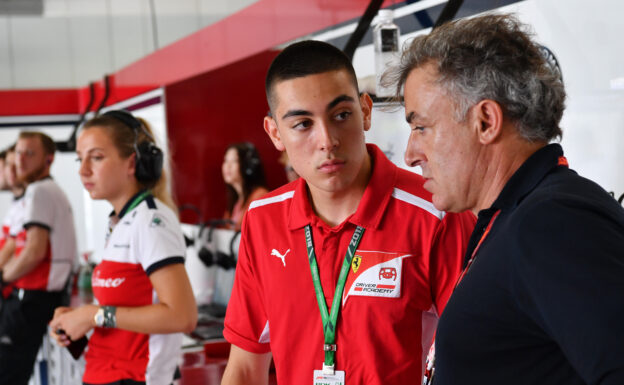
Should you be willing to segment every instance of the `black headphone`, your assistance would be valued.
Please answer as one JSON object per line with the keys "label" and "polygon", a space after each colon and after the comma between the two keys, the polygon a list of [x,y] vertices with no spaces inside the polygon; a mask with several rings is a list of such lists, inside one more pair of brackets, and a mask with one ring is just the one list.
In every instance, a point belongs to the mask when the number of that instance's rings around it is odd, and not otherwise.
{"label": "black headphone", "polygon": [[260,166],[261,162],[259,155],[255,147],[252,143],[248,142],[243,142],[244,150],[245,167],[242,171],[246,176],[250,176],[256,173]]}
{"label": "black headphone", "polygon": [[236,232],[230,242],[230,255],[219,250],[213,251],[212,236],[214,229],[222,225],[233,225],[234,223],[228,219],[216,219],[200,224],[198,239],[201,243],[203,231],[209,226],[207,242],[210,246],[210,249],[204,244],[198,253],[199,259],[203,262],[206,267],[210,267],[214,265],[221,266],[223,269],[228,270],[236,267],[237,259],[233,251],[235,239],[240,234],[240,230]]}
{"label": "black headphone", "polygon": [[[147,130],[139,120],[135,118],[132,114],[125,110],[110,110],[101,115],[104,116],[109,116],[123,123],[134,131],[135,134],[134,147],[136,155],[135,176],[138,181],[145,184],[152,184],[157,182],[161,177],[163,165],[163,153],[160,148],[156,146],[154,138]],[[147,140],[138,143],[139,130],[142,130],[151,141]]]}

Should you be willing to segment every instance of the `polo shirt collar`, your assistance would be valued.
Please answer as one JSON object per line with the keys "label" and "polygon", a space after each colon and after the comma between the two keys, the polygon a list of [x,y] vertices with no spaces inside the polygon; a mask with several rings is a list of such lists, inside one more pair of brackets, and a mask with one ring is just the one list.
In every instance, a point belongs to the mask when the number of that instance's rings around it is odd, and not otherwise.
{"label": "polo shirt collar", "polygon": [[[371,158],[372,173],[356,212],[345,221],[368,229],[378,227],[392,194],[397,176],[397,167],[388,160],[384,153],[375,144],[367,144],[367,150]],[[294,230],[309,225],[317,225],[323,222],[314,213],[309,198],[307,184],[303,178],[299,178],[296,184],[289,216],[289,229]],[[344,223],[335,228],[341,228]]]}
{"label": "polo shirt collar", "polygon": [[491,209],[504,209],[514,207],[540,183],[546,175],[559,165],[559,161],[563,154],[562,148],[559,144],[553,143],[543,147],[530,156],[511,177],[502,190],[498,197],[492,205]]}
{"label": "polo shirt collar", "polygon": [[[129,209],[131,204],[133,203],[135,199],[146,191],[147,190],[140,190],[134,195],[130,198],[122,208],[117,216],[119,220],[120,219],[126,214]],[[112,217],[116,215],[115,211],[113,210],[109,215],[109,217]],[[146,195],[146,197],[148,196],[150,195]]]}

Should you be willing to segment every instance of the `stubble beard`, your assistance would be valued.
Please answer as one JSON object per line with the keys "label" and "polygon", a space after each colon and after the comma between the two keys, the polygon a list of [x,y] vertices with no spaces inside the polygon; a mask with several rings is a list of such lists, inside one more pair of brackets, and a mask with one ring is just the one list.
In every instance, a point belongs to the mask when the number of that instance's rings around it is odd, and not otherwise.
{"label": "stubble beard", "polygon": [[41,164],[39,167],[32,171],[26,174],[21,177],[18,176],[17,180],[17,184],[27,185],[32,183],[38,180],[42,179],[42,176],[45,170],[46,166],[45,164]]}

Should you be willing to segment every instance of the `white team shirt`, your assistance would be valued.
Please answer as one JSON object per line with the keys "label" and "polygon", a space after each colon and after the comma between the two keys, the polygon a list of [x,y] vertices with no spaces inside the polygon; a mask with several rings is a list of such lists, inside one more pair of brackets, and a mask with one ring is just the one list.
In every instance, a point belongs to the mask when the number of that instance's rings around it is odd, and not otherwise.
{"label": "white team shirt", "polygon": [[[141,306],[158,303],[158,297],[151,284],[148,276],[159,268],[171,264],[184,262],[185,245],[179,222],[174,212],[158,199],[149,195],[135,207],[128,211],[128,207],[135,197],[121,210],[119,221],[110,230],[101,262],[94,271],[92,281],[94,294],[100,305],[121,306]],[[141,381],[144,375],[147,385],[169,385],[172,381],[177,361],[181,353],[182,333],[148,335],[116,329],[96,328],[90,340],[89,347],[86,357],[87,365],[83,381],[90,383],[110,382],[127,378],[130,372],[133,380]]]}
{"label": "white team shirt", "polygon": [[20,255],[27,241],[27,229],[32,226],[39,226],[49,230],[49,246],[43,261],[31,272],[15,281],[15,286],[19,288],[33,290],[58,291],[63,289],[77,260],[77,247],[72,208],[65,194],[50,177],[28,184],[23,198],[17,201],[15,226],[11,228],[11,233],[16,235],[16,259]]}

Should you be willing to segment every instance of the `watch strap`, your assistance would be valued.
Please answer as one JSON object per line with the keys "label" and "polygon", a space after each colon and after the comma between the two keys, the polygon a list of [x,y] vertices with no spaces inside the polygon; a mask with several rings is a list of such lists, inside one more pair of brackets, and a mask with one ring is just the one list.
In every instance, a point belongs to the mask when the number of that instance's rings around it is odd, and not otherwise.
{"label": "watch strap", "polygon": [[103,311],[104,318],[103,325],[101,326],[108,328],[115,328],[116,326],[116,307],[114,306],[102,306],[101,308]]}

